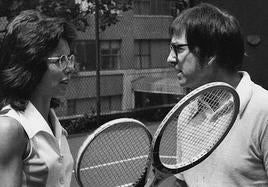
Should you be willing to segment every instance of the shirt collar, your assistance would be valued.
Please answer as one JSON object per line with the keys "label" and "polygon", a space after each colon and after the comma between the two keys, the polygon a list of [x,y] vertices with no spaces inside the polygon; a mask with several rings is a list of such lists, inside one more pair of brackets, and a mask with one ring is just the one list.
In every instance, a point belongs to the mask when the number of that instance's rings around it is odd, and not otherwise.
{"label": "shirt collar", "polygon": [[242,75],[242,78],[239,83],[237,87],[236,86],[236,90],[239,96],[240,102],[239,115],[241,119],[242,116],[244,111],[252,96],[253,92],[253,82],[252,82],[248,73],[243,71],[238,72]]}
{"label": "shirt collar", "polygon": [[59,138],[61,137],[62,133],[66,136],[68,135],[67,131],[63,128],[62,127],[55,113],[54,109],[51,108],[49,114],[49,119],[52,125],[56,137]]}
{"label": "shirt collar", "polygon": [[[28,134],[29,138],[31,138],[36,134],[41,131],[43,131],[53,136],[54,136],[52,131],[49,126],[47,122],[35,107],[30,101],[29,102],[23,114],[25,126],[29,127],[28,130]],[[51,121],[52,127],[55,133],[56,138],[58,138],[61,136],[62,130],[67,136],[67,133],[61,126],[59,122],[53,109],[51,109],[49,113],[49,118]]]}
{"label": "shirt collar", "polygon": [[[253,93],[253,82],[252,82],[248,73],[244,71],[240,71],[239,73],[242,77],[237,87],[236,88],[236,92],[238,93],[240,101],[239,112],[239,117],[241,118],[245,109],[251,98]],[[194,105],[192,105],[192,113],[195,114],[198,110],[198,102],[194,102]]]}

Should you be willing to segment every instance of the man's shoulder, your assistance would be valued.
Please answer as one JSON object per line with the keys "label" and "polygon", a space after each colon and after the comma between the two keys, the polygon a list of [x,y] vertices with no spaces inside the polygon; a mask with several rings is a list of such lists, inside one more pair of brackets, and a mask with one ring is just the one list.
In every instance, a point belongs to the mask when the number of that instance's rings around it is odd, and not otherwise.
{"label": "man's shoulder", "polygon": [[[264,99],[264,98],[268,99],[268,90],[259,85],[254,83],[253,86],[253,95],[256,97],[261,97],[258,99]],[[268,100],[266,100],[267,101],[268,103]]]}
{"label": "man's shoulder", "polygon": [[254,84],[253,87],[253,93],[251,98],[251,102],[253,102],[260,110],[264,110],[268,112],[268,90],[267,90],[259,85],[258,84]]}

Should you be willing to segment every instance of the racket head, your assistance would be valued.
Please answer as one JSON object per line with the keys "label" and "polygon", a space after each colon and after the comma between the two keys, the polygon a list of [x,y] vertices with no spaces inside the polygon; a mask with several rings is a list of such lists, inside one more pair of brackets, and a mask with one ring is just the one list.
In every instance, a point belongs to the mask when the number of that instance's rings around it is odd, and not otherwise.
{"label": "racket head", "polygon": [[80,147],[77,156],[75,164],[75,174],[77,182],[81,186],[99,186],[97,187],[106,186],[123,186],[121,185],[130,186],[136,182],[145,171],[148,163],[148,155],[149,155],[152,138],[151,134],[145,125],[141,122],[137,120],[129,118],[120,118],[108,122],[96,129],[93,133],[88,136]]}
{"label": "racket head", "polygon": [[[240,103],[238,94],[233,87],[228,84],[221,82],[212,82],[204,85],[193,90],[179,101],[166,116],[159,126],[154,136],[152,143],[152,152],[153,166],[157,172],[165,174],[176,174],[191,168],[198,164],[209,156],[223,140],[230,130],[234,123],[238,114]],[[211,116],[205,114],[208,108],[214,111]],[[202,109],[202,97],[208,105]],[[217,107],[213,106],[217,103]]]}

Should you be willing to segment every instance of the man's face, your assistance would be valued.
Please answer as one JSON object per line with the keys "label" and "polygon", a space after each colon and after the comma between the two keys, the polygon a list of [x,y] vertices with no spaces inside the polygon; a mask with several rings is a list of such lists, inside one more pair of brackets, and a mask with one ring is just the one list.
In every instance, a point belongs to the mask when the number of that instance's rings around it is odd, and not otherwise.
{"label": "man's face", "polygon": [[171,48],[167,61],[170,64],[175,68],[179,82],[180,85],[185,88],[195,88],[204,84],[208,82],[210,75],[210,69],[212,68],[206,68],[209,66],[202,66],[201,67],[199,58],[189,50],[185,36],[185,35],[184,31],[180,36],[174,35],[173,36],[171,40]]}

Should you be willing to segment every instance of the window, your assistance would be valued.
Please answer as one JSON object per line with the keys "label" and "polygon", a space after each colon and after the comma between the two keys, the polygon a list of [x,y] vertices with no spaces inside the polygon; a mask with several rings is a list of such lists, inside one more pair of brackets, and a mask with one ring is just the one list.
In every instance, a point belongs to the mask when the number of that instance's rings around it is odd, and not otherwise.
{"label": "window", "polygon": [[150,40],[135,40],[134,44],[134,48],[135,52],[134,56],[135,62],[134,60],[136,67],[138,67],[140,69],[151,68],[151,44]]}
{"label": "window", "polygon": [[134,14],[139,15],[171,15],[171,11],[174,4],[174,2],[173,1],[163,0],[134,0],[133,2],[133,6]]}
{"label": "window", "polygon": [[[79,64],[79,70],[82,71],[92,71],[96,70],[96,44],[95,40],[87,40],[83,41],[76,41],[75,46],[75,51],[76,59]],[[118,40],[106,40],[104,41],[100,41],[100,64],[101,70],[108,70],[119,69],[120,59],[120,41]]]}
{"label": "window", "polygon": [[169,64],[167,62],[167,58],[169,54],[170,50],[169,47],[170,39],[153,39],[150,41],[151,47],[151,52],[152,50],[151,57],[151,61],[152,63],[151,68],[164,68],[169,67]]}
{"label": "window", "polygon": [[102,70],[108,70],[119,69],[120,59],[120,41],[118,40],[109,40],[105,41],[101,41],[100,44],[100,58],[101,63],[100,65]]}
{"label": "window", "polygon": [[96,45],[94,40],[87,40],[85,41],[76,41],[75,44],[75,52],[76,60],[79,65],[79,71],[91,71],[96,70]]}
{"label": "window", "polygon": [[150,0],[134,0],[133,3],[134,3],[133,8],[135,14],[140,15],[149,15],[150,13]]}

